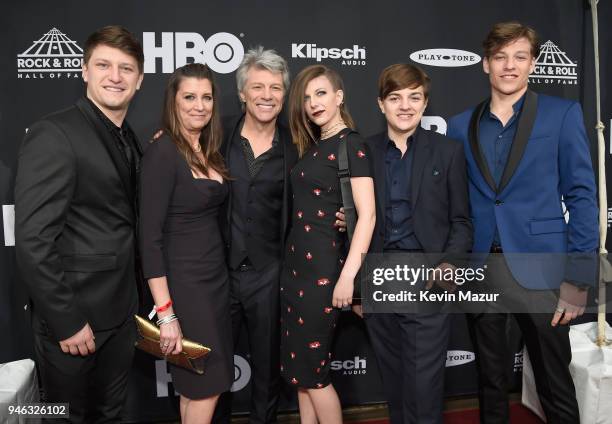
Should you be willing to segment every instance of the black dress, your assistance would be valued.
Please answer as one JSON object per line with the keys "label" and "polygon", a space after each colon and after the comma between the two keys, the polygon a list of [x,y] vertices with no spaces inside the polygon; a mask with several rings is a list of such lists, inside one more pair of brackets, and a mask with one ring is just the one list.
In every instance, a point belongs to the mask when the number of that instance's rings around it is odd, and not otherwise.
{"label": "black dress", "polygon": [[218,219],[219,209],[228,194],[227,184],[222,184],[214,180],[194,178],[184,158],[170,139],[164,136],[150,145],[144,155],[141,172],[141,220],[140,229],[142,262],[145,279],[166,276],[174,310],[178,318],[184,337],[197,341],[212,349],[205,366],[205,373],[200,375],[170,364],[174,387],[180,394],[192,399],[204,398],[227,391],[232,384],[234,371],[231,320],[229,312],[229,292],[228,277]]}
{"label": "black dress", "polygon": [[[344,262],[346,235],[339,232],[335,224],[335,214],[342,205],[338,175],[338,140],[349,132],[346,128],[338,134],[315,145],[301,158],[291,171],[291,181],[294,198],[291,220],[291,228],[286,245],[285,262],[281,276],[282,322],[281,347],[281,374],[290,385],[306,388],[322,388],[330,383],[329,371],[331,354],[330,350],[339,310],[332,307],[332,294]],[[364,139],[354,133],[348,136],[348,148],[349,168],[353,177],[372,177]]]}

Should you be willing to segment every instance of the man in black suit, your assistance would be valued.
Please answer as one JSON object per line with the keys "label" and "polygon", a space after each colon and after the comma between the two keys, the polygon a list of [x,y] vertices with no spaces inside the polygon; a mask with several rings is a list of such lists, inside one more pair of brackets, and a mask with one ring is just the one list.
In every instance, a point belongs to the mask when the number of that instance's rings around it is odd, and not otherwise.
{"label": "man in black suit", "polygon": [[144,55],[139,41],[123,27],[109,26],[96,31],[86,40],[82,76],[86,84],[86,97],[78,100],[74,106],[47,116],[31,126],[23,142],[19,156],[15,193],[15,227],[17,263],[31,299],[35,352],[46,402],[69,402],[70,422],[118,422],[126,393],[128,374],[133,359],[134,327],[132,317],[137,307],[137,289],[135,276],[136,181],[141,150],[135,136],[125,119],[129,104],[142,82]]}
{"label": "man in black suit", "polygon": [[[377,221],[370,247],[370,253],[432,253],[461,254],[469,251],[472,241],[472,227],[470,219],[466,169],[462,145],[437,133],[418,128],[427,104],[430,80],[420,68],[406,64],[396,64],[385,68],[379,79],[379,106],[387,121],[387,130],[368,139],[373,161],[376,192]],[[391,423],[442,423],[443,389],[446,352],[449,334],[449,318],[447,314],[435,313],[378,313],[366,314],[366,323],[378,361],[389,406]],[[437,266],[442,269],[452,268],[452,264],[442,263]]]}
{"label": "man in black suit", "polygon": [[[297,152],[287,128],[278,123],[277,118],[282,108],[285,94],[289,87],[289,73],[286,61],[273,50],[265,50],[261,47],[247,51],[236,73],[239,98],[243,106],[243,115],[224,121],[224,143],[222,149],[230,174],[235,179],[230,182],[231,189],[225,212],[222,216],[222,225],[228,250],[228,262],[230,270],[230,300],[234,342],[238,342],[243,323],[247,328],[252,373],[250,423],[275,422],[280,389],[279,368],[279,276],[290,211],[289,196],[290,189],[289,172],[297,160]],[[221,398],[215,419],[218,422],[230,422],[230,403],[227,395]]]}

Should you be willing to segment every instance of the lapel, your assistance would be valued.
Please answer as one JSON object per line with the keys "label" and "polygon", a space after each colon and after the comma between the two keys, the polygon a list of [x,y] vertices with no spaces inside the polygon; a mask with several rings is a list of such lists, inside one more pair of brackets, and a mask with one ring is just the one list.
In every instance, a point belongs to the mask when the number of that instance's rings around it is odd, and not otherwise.
{"label": "lapel", "polygon": [[386,156],[387,135],[386,131],[372,139],[373,145],[371,150],[373,153],[375,192],[377,211],[377,221],[380,220],[381,228],[385,229],[385,223],[386,213],[385,209],[386,205]]}
{"label": "lapel", "polygon": [[497,192],[497,187],[490,171],[483,153],[480,147],[479,138],[479,123],[483,113],[486,109],[491,99],[487,99],[478,105],[473,112],[470,121],[468,131],[468,135],[470,147],[473,156],[480,171],[482,176],[493,192]]}
{"label": "lapel", "polygon": [[411,183],[411,198],[412,208],[414,209],[417,203],[425,165],[430,162],[431,148],[429,138],[426,131],[418,127],[413,139],[414,147],[412,160]]}
{"label": "lapel", "polygon": [[[232,120],[230,126],[225,130],[230,129],[225,133],[227,134],[224,138],[224,144],[221,149],[225,162],[227,171],[230,172],[231,153],[231,149],[234,137],[239,125],[245,115],[243,114],[238,117],[239,118]],[[228,224],[228,228],[230,228],[232,210],[233,198],[232,182],[230,179],[229,184],[229,188],[230,188],[227,200],[226,219]]]}
{"label": "lapel", "polygon": [[134,188],[131,183],[130,172],[125,159],[121,157],[121,153],[117,147],[113,136],[89,103],[87,99],[81,97],[76,104],[77,108],[81,111],[96,133],[106,149],[118,173],[125,192],[128,198],[131,199],[134,197]]}
{"label": "lapel", "polygon": [[517,124],[517,128],[506,165],[504,169],[498,190],[501,193],[507,185],[514,174],[521,160],[528,142],[535,121],[537,110],[537,94],[531,90],[527,90],[523,106]]}
{"label": "lapel", "polygon": [[290,187],[290,171],[297,161],[297,151],[292,143],[292,139],[288,129],[277,122],[277,126],[279,133],[279,143],[281,144],[283,151],[283,197],[281,221],[281,245],[283,248],[282,252],[284,252],[284,242],[289,226],[291,202],[290,196],[291,192]]}

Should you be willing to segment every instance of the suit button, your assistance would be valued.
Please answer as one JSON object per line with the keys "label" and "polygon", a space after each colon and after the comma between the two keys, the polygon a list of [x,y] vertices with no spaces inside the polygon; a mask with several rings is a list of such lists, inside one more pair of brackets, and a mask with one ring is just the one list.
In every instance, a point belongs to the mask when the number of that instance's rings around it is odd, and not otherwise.
{"label": "suit button", "polygon": [[249,223],[253,222],[252,221],[252,218],[248,217],[246,221]]}
{"label": "suit button", "polygon": [[503,201],[499,200],[496,200],[495,203],[496,206],[499,206],[503,204]]}

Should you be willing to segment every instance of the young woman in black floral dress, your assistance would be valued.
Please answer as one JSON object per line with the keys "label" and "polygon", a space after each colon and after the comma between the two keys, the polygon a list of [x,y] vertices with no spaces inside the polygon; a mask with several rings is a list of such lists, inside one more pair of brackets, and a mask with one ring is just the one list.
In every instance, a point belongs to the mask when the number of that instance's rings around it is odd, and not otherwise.
{"label": "young woman in black floral dress", "polygon": [[[322,65],[313,65],[302,70],[297,76],[289,95],[290,123],[293,140],[298,148],[300,159],[291,172],[291,182],[294,195],[290,232],[286,245],[285,262],[281,280],[282,311],[281,372],[286,382],[297,388],[301,423],[342,423],[342,414],[338,396],[330,382],[330,350],[339,309],[352,303],[353,281],[361,265],[361,255],[368,250],[375,222],[375,203],[373,183],[368,154],[364,140],[350,129],[354,124],[344,105],[344,94],[342,80],[336,72]],[[342,205],[337,161],[339,140],[347,136],[348,155],[352,190],[358,218],[351,245],[346,249],[346,235],[338,232],[335,223],[335,213]]]}

